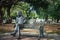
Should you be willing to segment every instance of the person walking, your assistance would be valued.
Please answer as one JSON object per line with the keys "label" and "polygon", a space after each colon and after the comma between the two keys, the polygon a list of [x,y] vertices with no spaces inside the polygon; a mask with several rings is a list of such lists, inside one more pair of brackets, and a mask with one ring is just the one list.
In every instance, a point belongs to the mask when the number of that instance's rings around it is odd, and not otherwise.
{"label": "person walking", "polygon": [[24,17],[22,16],[22,12],[20,10],[17,14],[15,26],[14,31],[11,35],[15,36],[18,31],[18,38],[20,38],[21,34],[20,30],[24,27],[24,22],[26,21]]}

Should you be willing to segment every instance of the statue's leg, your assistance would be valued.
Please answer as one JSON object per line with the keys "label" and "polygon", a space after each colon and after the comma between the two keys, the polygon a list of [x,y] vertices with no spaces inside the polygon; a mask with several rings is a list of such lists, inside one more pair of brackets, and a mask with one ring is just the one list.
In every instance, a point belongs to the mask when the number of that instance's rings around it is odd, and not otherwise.
{"label": "statue's leg", "polygon": [[39,33],[38,40],[41,40],[39,39],[44,37],[44,30],[43,26],[40,26],[39,31]]}
{"label": "statue's leg", "polygon": [[40,27],[39,30],[38,40],[40,40],[41,36],[40,33]]}
{"label": "statue's leg", "polygon": [[18,26],[16,25],[15,29],[14,27],[14,32],[10,34],[13,35],[15,38],[15,36],[18,31]]}
{"label": "statue's leg", "polygon": [[19,30],[21,30],[19,26],[18,31],[18,39],[21,39],[21,31]]}

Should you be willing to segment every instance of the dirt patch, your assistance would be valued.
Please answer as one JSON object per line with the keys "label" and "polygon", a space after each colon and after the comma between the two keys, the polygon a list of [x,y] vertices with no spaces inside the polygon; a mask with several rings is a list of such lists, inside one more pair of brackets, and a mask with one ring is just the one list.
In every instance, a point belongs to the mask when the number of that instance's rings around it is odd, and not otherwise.
{"label": "dirt patch", "polygon": [[[3,24],[5,25],[0,25],[0,33],[11,32],[14,30],[14,26],[13,28],[14,24]],[[56,29],[60,28],[60,26],[58,25],[45,25],[44,28],[45,32],[52,32],[56,31]],[[27,30],[22,30],[20,31],[31,32],[35,32],[33,31],[37,32],[39,31],[35,30],[29,29]]]}

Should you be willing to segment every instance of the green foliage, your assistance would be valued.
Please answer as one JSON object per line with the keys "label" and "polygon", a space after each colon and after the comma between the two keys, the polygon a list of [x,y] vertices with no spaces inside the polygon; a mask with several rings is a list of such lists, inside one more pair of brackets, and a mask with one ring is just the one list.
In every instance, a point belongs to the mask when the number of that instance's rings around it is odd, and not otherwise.
{"label": "green foliage", "polygon": [[[25,13],[25,11],[28,7],[28,4],[23,2],[18,2],[17,5],[13,5],[10,12],[11,12],[11,14],[15,14],[19,11],[22,11],[22,13]],[[10,15],[12,16],[14,15]]]}
{"label": "green foliage", "polygon": [[[28,8],[30,7],[30,4],[23,2],[19,2],[15,5],[13,5],[10,11],[11,12],[10,16],[11,14],[11,17],[15,17],[17,12],[20,11],[22,11],[23,16],[27,17],[27,13],[26,13]],[[30,12],[29,18],[30,17],[36,17],[37,13],[36,15],[36,11],[35,14],[34,11]]]}
{"label": "green foliage", "polygon": [[31,4],[32,5],[36,8],[41,8],[39,7],[46,8],[47,8],[48,2],[45,0],[25,0],[26,2]]}
{"label": "green foliage", "polygon": [[38,17],[38,16],[35,10],[32,10],[30,14],[31,19],[33,16],[34,18]]}
{"label": "green foliage", "polygon": [[7,15],[6,8],[2,7],[3,17],[3,19],[7,18]]}
{"label": "green foliage", "polygon": [[[22,0],[18,1],[19,0],[15,1],[17,0],[13,1],[15,0],[11,1],[10,0],[4,1],[6,0],[1,0],[1,1],[3,4],[4,9],[3,7],[4,18],[5,17],[7,12],[6,11],[6,10],[8,7],[7,8],[8,5],[5,5],[5,2],[10,5],[11,2],[12,6],[10,10],[10,15],[11,17],[15,17],[17,12],[18,11],[22,11],[23,15],[26,17],[27,17],[27,13],[26,12],[28,8],[32,5],[34,9],[35,10],[36,10],[36,13],[34,13],[34,11],[32,11],[30,12],[29,17],[36,17],[43,18],[48,15],[50,19],[51,17],[56,19],[60,19],[60,0],[25,0],[25,2],[20,1]],[[6,7],[7,7],[6,9],[5,8]],[[1,3],[1,5],[2,5],[2,4]]]}
{"label": "green foliage", "polygon": [[56,19],[60,19],[60,6],[59,8],[60,4],[59,5],[58,1],[54,1],[54,3],[49,5],[48,11],[51,16]]}

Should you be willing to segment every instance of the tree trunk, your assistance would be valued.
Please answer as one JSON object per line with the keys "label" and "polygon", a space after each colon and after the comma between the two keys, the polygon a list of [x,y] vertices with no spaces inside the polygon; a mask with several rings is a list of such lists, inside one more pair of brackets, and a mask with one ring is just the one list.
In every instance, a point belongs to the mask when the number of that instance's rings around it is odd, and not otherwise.
{"label": "tree trunk", "polygon": [[7,10],[7,17],[10,17],[10,8],[12,7],[8,7]]}
{"label": "tree trunk", "polygon": [[48,15],[45,15],[45,21],[48,21]]}
{"label": "tree trunk", "polygon": [[2,23],[3,19],[3,13],[1,9],[3,8],[0,6],[0,23]]}
{"label": "tree trunk", "polygon": [[11,5],[10,4],[7,8],[7,23],[11,23],[10,12]]}
{"label": "tree trunk", "polygon": [[57,17],[57,22],[58,24],[59,20]]}

